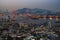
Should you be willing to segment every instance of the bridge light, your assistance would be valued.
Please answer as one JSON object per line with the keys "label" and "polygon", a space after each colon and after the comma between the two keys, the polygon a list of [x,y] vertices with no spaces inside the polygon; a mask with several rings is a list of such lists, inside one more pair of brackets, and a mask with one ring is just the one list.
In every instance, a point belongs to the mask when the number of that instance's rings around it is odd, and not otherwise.
{"label": "bridge light", "polygon": [[56,21],[58,21],[58,17],[60,16],[54,16],[56,17]]}
{"label": "bridge light", "polygon": [[49,16],[49,19],[52,20],[52,16]]}
{"label": "bridge light", "polygon": [[43,18],[46,23],[46,15],[44,15]]}
{"label": "bridge light", "polygon": [[46,15],[43,16],[44,20],[46,20]]}

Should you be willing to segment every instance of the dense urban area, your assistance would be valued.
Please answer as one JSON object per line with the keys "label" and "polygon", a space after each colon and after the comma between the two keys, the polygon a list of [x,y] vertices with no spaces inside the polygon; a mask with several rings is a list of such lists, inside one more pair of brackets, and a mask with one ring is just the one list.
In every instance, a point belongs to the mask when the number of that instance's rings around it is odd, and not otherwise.
{"label": "dense urban area", "polygon": [[42,9],[32,9],[24,8],[22,9],[14,10],[10,11],[6,10],[7,11],[0,11],[0,40],[60,40],[60,14],[59,16],[60,12],[53,11]]}

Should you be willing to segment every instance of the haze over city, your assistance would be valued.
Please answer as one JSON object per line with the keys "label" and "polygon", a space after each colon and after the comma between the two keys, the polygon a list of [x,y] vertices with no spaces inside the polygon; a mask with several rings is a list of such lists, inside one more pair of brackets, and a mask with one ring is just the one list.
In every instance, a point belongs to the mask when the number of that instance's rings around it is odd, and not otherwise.
{"label": "haze over city", "polygon": [[60,10],[60,6],[59,3],[60,5],[60,0],[0,0],[0,9],[4,10],[7,9],[12,10],[10,9],[14,9],[27,8],[36,8],[43,9],[56,10]]}
{"label": "haze over city", "polygon": [[60,0],[0,0],[0,40],[60,40]]}

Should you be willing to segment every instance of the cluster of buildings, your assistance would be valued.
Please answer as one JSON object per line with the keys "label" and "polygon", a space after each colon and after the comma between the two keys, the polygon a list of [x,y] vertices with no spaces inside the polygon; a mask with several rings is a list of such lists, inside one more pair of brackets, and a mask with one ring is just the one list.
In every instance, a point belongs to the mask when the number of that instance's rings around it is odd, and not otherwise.
{"label": "cluster of buildings", "polygon": [[[0,19],[0,34],[1,36],[0,37],[2,40],[55,40],[56,37],[58,37],[58,35],[54,32],[57,31],[56,28],[54,28],[55,26],[57,26],[57,25],[54,25],[52,26],[52,24],[51,21],[48,21],[42,24],[36,24],[36,23],[29,23],[28,24],[23,22],[16,22],[16,20],[10,18],[10,16],[8,16],[8,19],[4,19],[4,18]],[[60,31],[58,30],[60,32]],[[57,22],[56,22],[57,23]],[[54,26],[54,27],[53,26]],[[55,30],[54,30],[55,29]]]}
{"label": "cluster of buildings", "polygon": [[[16,14],[12,14],[12,16],[7,14],[2,14],[2,13],[0,13],[0,34],[1,36],[0,37],[1,40],[55,40],[57,36],[58,37],[58,35],[60,35],[60,25],[59,24],[60,24],[60,21],[59,21],[60,19],[59,19],[60,17],[59,16],[51,16],[51,15],[46,16],[46,15],[42,15],[41,17],[40,15],[32,15],[28,13],[27,14],[18,14],[17,16]],[[27,23],[27,22],[30,19],[30,20],[34,20],[32,22],[30,21]],[[42,20],[42,23],[40,19],[41,18],[44,19],[44,21]],[[28,18],[28,19],[26,19],[26,21],[23,19]],[[38,22],[41,22],[38,24]],[[38,22],[36,23],[37,20]],[[56,19],[54,20],[54,19]],[[22,19],[21,18],[22,18]],[[18,20],[19,20],[19,21]],[[39,20],[39,21],[38,20]],[[46,20],[46,21],[45,20]],[[53,21],[52,20],[53,20]],[[18,22],[17,22],[18,21]],[[56,33],[57,32],[57,33]]]}

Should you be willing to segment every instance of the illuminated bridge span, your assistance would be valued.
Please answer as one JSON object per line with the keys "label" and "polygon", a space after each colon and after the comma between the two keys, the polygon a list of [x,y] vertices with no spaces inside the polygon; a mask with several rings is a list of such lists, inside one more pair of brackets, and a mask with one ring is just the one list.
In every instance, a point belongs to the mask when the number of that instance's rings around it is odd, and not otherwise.
{"label": "illuminated bridge span", "polygon": [[34,15],[30,17],[35,18],[60,18],[60,16],[50,16],[52,15],[48,16],[44,16],[46,15],[41,16],[37,16],[35,15],[34,17]]}
{"label": "illuminated bridge span", "polygon": [[34,15],[36,16],[30,16],[30,18],[35,18],[36,19],[43,18],[44,19],[49,18],[51,21],[54,17],[56,20],[60,19],[60,16],[55,16],[47,15],[49,16],[44,15],[42,16],[38,16]]}
{"label": "illuminated bridge span", "polygon": [[32,15],[27,13],[27,14],[24,15],[20,14],[17,16],[27,16],[25,17],[30,18],[34,19],[32,18],[36,19],[43,18],[44,19],[49,18],[51,21],[54,17],[56,20],[60,19],[60,16],[56,15]]}
{"label": "illuminated bridge span", "polygon": [[[60,16],[57,15],[32,15],[28,13],[27,14],[19,14],[19,15],[17,15],[18,16],[20,17],[20,16],[24,16],[28,18],[32,18],[33,19],[34,18],[34,19],[39,19],[40,18],[46,19],[47,17],[49,19],[52,20],[53,18],[57,20],[60,19]],[[9,16],[5,14],[0,14],[0,17],[3,16],[5,17],[5,16]],[[10,15],[13,16],[15,18],[16,17],[16,14]],[[13,16],[14,15],[14,16]]]}

